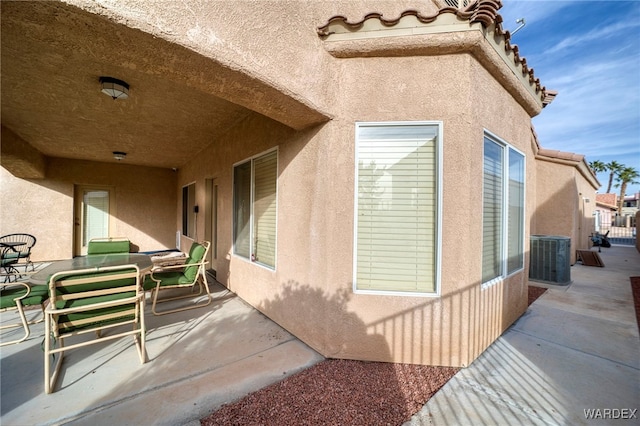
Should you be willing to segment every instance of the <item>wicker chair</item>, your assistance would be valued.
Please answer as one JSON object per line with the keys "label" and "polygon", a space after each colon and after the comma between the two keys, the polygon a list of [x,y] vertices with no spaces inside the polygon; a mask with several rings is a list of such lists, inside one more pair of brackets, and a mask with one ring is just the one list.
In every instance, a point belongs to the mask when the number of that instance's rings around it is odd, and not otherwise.
{"label": "wicker chair", "polygon": [[25,272],[30,264],[33,272],[34,268],[33,262],[30,259],[31,250],[36,242],[36,238],[32,235],[24,233],[13,233],[15,234],[10,234],[0,237],[0,243],[24,243],[7,251],[3,254],[3,263],[7,263],[12,262],[14,267],[24,262]]}

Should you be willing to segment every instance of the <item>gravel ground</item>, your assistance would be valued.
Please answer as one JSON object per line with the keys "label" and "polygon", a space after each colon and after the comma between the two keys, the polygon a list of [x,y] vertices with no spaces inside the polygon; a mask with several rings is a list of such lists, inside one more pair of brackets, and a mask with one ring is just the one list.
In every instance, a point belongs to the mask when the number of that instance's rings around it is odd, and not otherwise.
{"label": "gravel ground", "polygon": [[340,360],[325,360],[306,370],[256,392],[237,402],[227,405],[201,421],[201,425],[272,425],[277,426],[298,425],[399,425],[410,419],[413,414],[420,410],[427,400],[457,372],[457,368]]}
{"label": "gravel ground", "polygon": [[538,298],[548,289],[546,288],[537,287],[529,285],[528,290],[528,305],[530,305]]}
{"label": "gravel ground", "polygon": [[634,304],[637,322],[640,331],[640,277],[630,277],[631,285],[632,289],[632,293]]}
{"label": "gravel ground", "polygon": [[[201,421],[202,426],[249,425],[279,426],[298,425],[401,425],[408,420],[460,369],[456,368],[343,360],[326,360],[301,372],[255,392],[240,400],[224,406]],[[546,288],[529,286],[529,305],[544,293]]]}

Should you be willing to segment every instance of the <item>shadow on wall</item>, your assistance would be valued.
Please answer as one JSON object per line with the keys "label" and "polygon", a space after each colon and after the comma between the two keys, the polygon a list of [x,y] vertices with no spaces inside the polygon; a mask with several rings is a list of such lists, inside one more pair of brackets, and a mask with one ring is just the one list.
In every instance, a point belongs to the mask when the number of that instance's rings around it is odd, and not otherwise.
{"label": "shadow on wall", "polygon": [[[392,358],[385,335],[374,332],[362,321],[356,313],[348,311],[349,300],[354,296],[350,289],[342,289],[330,295],[321,290],[307,285],[302,285],[292,279],[283,284],[279,295],[262,303],[258,308],[264,312],[278,313],[280,317],[289,317],[283,322],[288,323],[295,322],[297,331],[305,336],[313,336],[306,342],[312,347],[317,347],[318,342],[329,342],[328,348],[323,351],[328,358],[343,358],[340,354],[352,354],[345,359],[366,359],[366,351],[374,350],[383,360]],[[394,411],[411,406],[413,394],[398,383],[407,381],[407,377],[402,377],[403,370],[391,364],[384,364],[378,371],[380,383],[384,383],[385,389],[371,389],[369,395],[374,398],[381,391],[385,402],[394,401]],[[412,379],[420,386],[420,376]],[[349,336],[342,332],[345,327],[349,330]],[[324,319],[321,325],[316,322],[318,318]],[[431,384],[423,382],[423,387]],[[413,413],[406,411],[406,416]]]}
{"label": "shadow on wall", "polygon": [[[531,235],[548,235],[565,236],[571,238],[571,264],[575,264],[575,250],[580,249],[590,249],[589,238],[594,231],[595,220],[592,214],[595,206],[595,200],[588,196],[583,196],[574,179],[555,190],[543,203],[537,205],[535,212],[532,216],[530,225]],[[525,241],[527,259],[529,255],[529,241]]]}
{"label": "shadow on wall", "polygon": [[428,301],[415,307],[367,324],[367,332],[381,334],[390,342],[407,342],[403,345],[395,344],[393,350],[395,359],[401,359],[405,362],[417,362],[421,359],[429,359],[431,365],[461,366],[466,367],[481,353],[525,311],[527,303],[526,285],[509,285],[505,283],[499,283],[483,289],[479,283],[475,283],[458,290]]}
{"label": "shadow on wall", "polygon": [[[332,296],[319,289],[290,280],[283,284],[281,292],[272,299],[264,302],[258,307],[261,311],[274,316],[274,320],[282,324],[290,324],[294,322],[297,335],[306,337],[306,343],[315,348],[324,348],[320,352],[328,358],[337,357],[341,354],[356,354],[365,349],[374,350],[383,359],[390,359],[390,350],[383,334],[369,333],[366,325],[355,312],[348,312],[348,304],[353,295],[350,289],[340,289]],[[349,332],[348,336],[341,331],[346,328]],[[323,319],[322,324],[317,324],[316,319]]]}
{"label": "shadow on wall", "polygon": [[281,292],[273,298],[262,303],[258,308],[292,333],[326,357],[335,358],[448,366],[466,366],[484,350],[526,310],[527,302],[526,280],[522,276],[521,285],[496,284],[483,290],[479,282],[437,298],[429,298],[427,302],[366,324],[357,312],[348,309],[359,304],[353,299],[383,297],[372,295],[354,295],[350,285],[331,295],[319,289],[292,281],[283,283]]}

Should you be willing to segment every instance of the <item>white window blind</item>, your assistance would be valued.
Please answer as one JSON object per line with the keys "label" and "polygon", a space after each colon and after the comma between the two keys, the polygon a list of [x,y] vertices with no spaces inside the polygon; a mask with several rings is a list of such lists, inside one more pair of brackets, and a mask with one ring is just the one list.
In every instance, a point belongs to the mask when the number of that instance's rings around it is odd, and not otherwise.
{"label": "white window blind", "polygon": [[357,185],[355,279],[357,290],[397,291],[402,292],[436,292],[437,196],[437,144],[438,126],[433,124],[398,124],[392,125],[370,124],[359,124],[357,130]]}
{"label": "white window blind", "polygon": [[274,269],[276,257],[276,223],[277,201],[277,151],[272,151],[264,155],[257,157],[235,167],[234,174],[234,252],[233,253]]}
{"label": "white window blind", "polygon": [[277,170],[277,155],[275,151],[254,160],[254,183],[255,187],[254,192],[254,242],[253,259],[257,262],[273,267],[275,266],[276,217],[276,192]]}
{"label": "white window blind", "polygon": [[508,218],[508,250],[507,273],[509,274],[523,268],[524,264],[524,189],[525,169],[524,156],[512,149],[509,149],[509,190],[508,197],[509,201]]}
{"label": "white window blind", "polygon": [[250,232],[251,202],[251,162],[249,161],[234,168],[234,250],[235,254],[248,258],[250,257]]}
{"label": "white window blind", "polygon": [[89,191],[84,194],[83,207],[83,221],[84,225],[83,246],[86,246],[89,241],[94,238],[101,238],[109,236],[109,191],[95,190],[97,191]]}
{"label": "white window blind", "polygon": [[503,213],[502,214],[503,198],[503,147],[489,139],[485,138],[484,143],[483,198],[483,224],[482,281],[487,282],[501,275],[502,243]]}

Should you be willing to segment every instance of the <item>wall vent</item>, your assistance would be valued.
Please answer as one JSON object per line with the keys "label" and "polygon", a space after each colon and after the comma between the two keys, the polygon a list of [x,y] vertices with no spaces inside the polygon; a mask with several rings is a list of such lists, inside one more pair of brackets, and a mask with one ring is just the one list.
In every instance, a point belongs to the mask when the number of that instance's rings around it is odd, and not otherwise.
{"label": "wall vent", "polygon": [[565,285],[571,283],[570,270],[570,251],[571,241],[569,237],[560,236],[532,235],[530,238],[530,253],[529,280]]}

